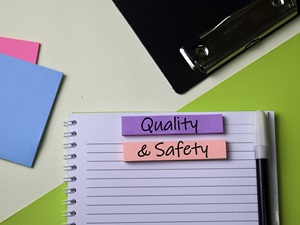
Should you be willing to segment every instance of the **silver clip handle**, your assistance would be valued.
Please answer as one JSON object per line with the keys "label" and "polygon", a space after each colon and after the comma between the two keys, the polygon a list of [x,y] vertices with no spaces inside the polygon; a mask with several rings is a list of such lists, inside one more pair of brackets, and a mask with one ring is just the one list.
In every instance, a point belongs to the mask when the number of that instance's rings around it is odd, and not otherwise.
{"label": "silver clip handle", "polygon": [[289,20],[297,15],[298,11],[296,0],[257,0],[252,2],[248,5],[227,17],[216,26],[207,32],[199,36],[196,40],[181,47],[179,51],[192,69],[206,74],[210,73],[240,53],[256,44],[265,36]]}

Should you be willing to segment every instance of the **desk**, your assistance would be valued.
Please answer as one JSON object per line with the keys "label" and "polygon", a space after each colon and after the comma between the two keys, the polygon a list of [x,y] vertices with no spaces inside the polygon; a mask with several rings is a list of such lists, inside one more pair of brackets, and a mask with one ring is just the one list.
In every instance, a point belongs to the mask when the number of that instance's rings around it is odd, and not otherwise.
{"label": "desk", "polygon": [[38,64],[44,66],[61,71],[65,74],[63,82],[54,107],[33,169],[27,168],[0,159],[0,183],[1,187],[0,196],[0,222],[23,208],[62,183],[64,175],[63,168],[63,145],[65,141],[63,137],[64,128],[63,123],[70,112],[121,111],[175,111],[182,107],[282,43],[291,37],[300,32],[300,18],[295,19],[274,33],[269,37],[220,69],[200,84],[185,94],[181,95],[176,94],[113,3],[109,0],[63,0],[38,0],[2,0],[0,4],[0,36],[41,42]]}

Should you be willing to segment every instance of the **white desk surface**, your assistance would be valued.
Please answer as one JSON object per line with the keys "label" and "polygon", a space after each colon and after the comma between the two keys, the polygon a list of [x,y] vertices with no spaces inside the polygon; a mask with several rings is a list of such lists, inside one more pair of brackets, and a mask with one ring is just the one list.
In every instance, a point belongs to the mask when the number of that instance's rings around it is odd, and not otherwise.
{"label": "white desk surface", "polygon": [[0,222],[12,215],[62,183],[64,162],[62,158],[64,153],[63,146],[64,140],[63,136],[64,128],[63,123],[68,117],[68,113],[75,112],[126,111],[176,111],[188,103],[293,36],[300,32],[300,17],[295,19],[249,50],[216,72],[194,88],[183,95],[176,94],[111,0],[25,0],[0,0],[0,36],[33,41],[41,43],[38,64],[64,72],[64,79],[54,107],[35,163],[34,168],[28,168],[0,159]]}

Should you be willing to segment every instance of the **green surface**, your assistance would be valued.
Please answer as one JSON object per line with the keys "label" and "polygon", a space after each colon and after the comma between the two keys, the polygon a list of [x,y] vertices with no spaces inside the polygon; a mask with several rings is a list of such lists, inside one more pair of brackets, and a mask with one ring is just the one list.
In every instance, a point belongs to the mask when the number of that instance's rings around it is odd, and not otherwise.
{"label": "green surface", "polygon": [[48,193],[31,204],[1,223],[1,225],[61,225],[66,222],[66,218],[63,216],[63,212],[66,211],[66,206],[62,205],[62,201],[66,199],[67,196],[63,194],[63,189],[68,186],[64,183],[59,186]]}
{"label": "green surface", "polygon": [[250,65],[208,92],[181,109],[180,111],[223,111],[246,110],[275,110],[276,135],[278,175],[279,183],[279,197],[280,221],[282,225],[291,224],[299,224],[300,194],[300,181],[299,177],[300,165],[299,161],[300,153],[300,131],[300,121],[298,117],[300,114],[300,33],[288,41]]}
{"label": "green surface", "polygon": [[[219,85],[181,109],[180,111],[215,111],[265,110],[275,110],[277,153],[278,164],[279,194],[280,222],[284,225],[295,224],[299,223],[298,215],[300,207],[300,182],[298,173],[300,170],[299,155],[300,157],[300,143],[298,140],[300,125],[300,121],[298,117],[300,113],[300,34],[290,40],[239,72]],[[62,201],[67,197],[62,194],[62,190],[67,184],[62,184],[55,189],[0,224],[3,225],[59,225],[67,221],[62,216],[62,212],[66,211],[66,207],[62,205]]]}

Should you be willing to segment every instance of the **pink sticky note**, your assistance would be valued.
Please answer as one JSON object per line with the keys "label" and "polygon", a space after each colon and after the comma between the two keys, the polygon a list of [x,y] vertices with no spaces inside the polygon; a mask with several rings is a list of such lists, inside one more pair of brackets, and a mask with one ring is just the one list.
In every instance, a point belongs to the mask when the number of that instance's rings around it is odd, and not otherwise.
{"label": "pink sticky note", "polygon": [[27,41],[23,40],[19,40],[10,38],[0,37],[0,53],[20,59],[26,61],[33,63],[37,62],[38,53],[40,44],[36,42]]}
{"label": "pink sticky note", "polygon": [[123,142],[123,160],[128,162],[131,161],[150,161],[173,160],[197,160],[220,159],[224,159],[227,157],[226,150],[226,140],[194,140],[184,141],[178,140],[180,141],[152,142]]}

